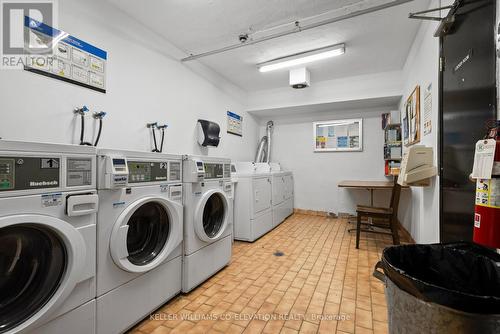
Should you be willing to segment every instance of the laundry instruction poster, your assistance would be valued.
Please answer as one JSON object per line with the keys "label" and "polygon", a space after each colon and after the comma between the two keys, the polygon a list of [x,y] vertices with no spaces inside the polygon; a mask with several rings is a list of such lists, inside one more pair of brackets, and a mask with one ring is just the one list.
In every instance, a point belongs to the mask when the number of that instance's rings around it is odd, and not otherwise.
{"label": "laundry instruction poster", "polygon": [[50,49],[52,52],[44,57],[45,61],[40,61],[41,57],[33,57],[34,60],[25,65],[25,70],[74,84],[104,93],[106,92],[106,70],[107,52],[64,32],[26,16],[24,24],[25,34],[25,43],[29,43],[30,49],[38,45],[40,49]]}
{"label": "laundry instruction poster", "polygon": [[243,120],[242,116],[239,115],[230,111],[227,111],[227,122],[228,120],[227,129],[227,133],[234,134],[232,135],[242,136],[242,124]]}

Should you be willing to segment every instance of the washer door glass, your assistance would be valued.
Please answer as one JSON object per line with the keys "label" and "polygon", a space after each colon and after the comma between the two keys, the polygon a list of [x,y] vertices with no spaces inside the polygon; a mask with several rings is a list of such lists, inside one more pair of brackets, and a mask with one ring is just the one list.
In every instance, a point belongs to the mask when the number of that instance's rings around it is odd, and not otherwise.
{"label": "washer door glass", "polygon": [[67,258],[66,249],[60,238],[51,230],[33,225],[24,225],[12,225],[0,229],[0,332],[2,333],[14,328],[22,323],[38,312],[52,297],[60,285],[66,269]]}
{"label": "washer door glass", "polygon": [[147,264],[154,260],[162,251],[168,239],[170,231],[170,222],[169,216],[164,206],[156,202],[147,202],[139,207],[132,215],[128,221],[127,246],[128,254],[128,259],[133,265],[142,266]]}
{"label": "washer door glass", "polygon": [[203,226],[204,230],[208,237],[212,238],[218,235],[222,228],[224,223],[225,215],[225,202],[221,194],[215,193],[208,198],[203,211]]}

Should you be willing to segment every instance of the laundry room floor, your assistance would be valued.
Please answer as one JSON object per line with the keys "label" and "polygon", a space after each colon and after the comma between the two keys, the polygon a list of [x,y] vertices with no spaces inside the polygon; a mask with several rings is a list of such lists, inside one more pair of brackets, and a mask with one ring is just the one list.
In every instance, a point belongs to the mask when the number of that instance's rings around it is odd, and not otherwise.
{"label": "laundry room floor", "polygon": [[189,294],[178,296],[158,310],[128,333],[137,334],[202,333],[387,333],[386,303],[383,284],[372,276],[373,267],[379,259],[383,248],[392,243],[386,236],[362,233],[359,251],[355,249],[355,233],[348,233],[347,229],[351,227],[345,220],[301,214],[294,214],[278,227],[254,243],[235,242],[231,264]]}

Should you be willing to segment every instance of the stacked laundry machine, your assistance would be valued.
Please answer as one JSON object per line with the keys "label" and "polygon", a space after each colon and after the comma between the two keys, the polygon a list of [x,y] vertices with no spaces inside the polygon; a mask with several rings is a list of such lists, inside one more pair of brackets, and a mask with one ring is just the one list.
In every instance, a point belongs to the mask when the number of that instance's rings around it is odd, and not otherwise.
{"label": "stacked laundry machine", "polygon": [[98,209],[98,196],[96,190],[96,152],[94,147],[5,141],[0,139],[0,332],[11,334],[17,333],[46,334],[62,333],[87,334],[95,332],[96,317],[96,213]]}

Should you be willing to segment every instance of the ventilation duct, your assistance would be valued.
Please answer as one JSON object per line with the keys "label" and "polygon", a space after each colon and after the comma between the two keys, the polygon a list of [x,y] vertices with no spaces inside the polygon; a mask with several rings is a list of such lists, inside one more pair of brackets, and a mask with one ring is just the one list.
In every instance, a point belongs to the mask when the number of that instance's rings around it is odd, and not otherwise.
{"label": "ventilation duct", "polygon": [[271,138],[273,126],[274,126],[273,121],[268,121],[266,127],[266,135],[262,137],[262,138],[259,143],[255,159],[256,164],[257,163],[262,162],[267,162],[268,164],[271,160],[271,146],[272,142]]}

